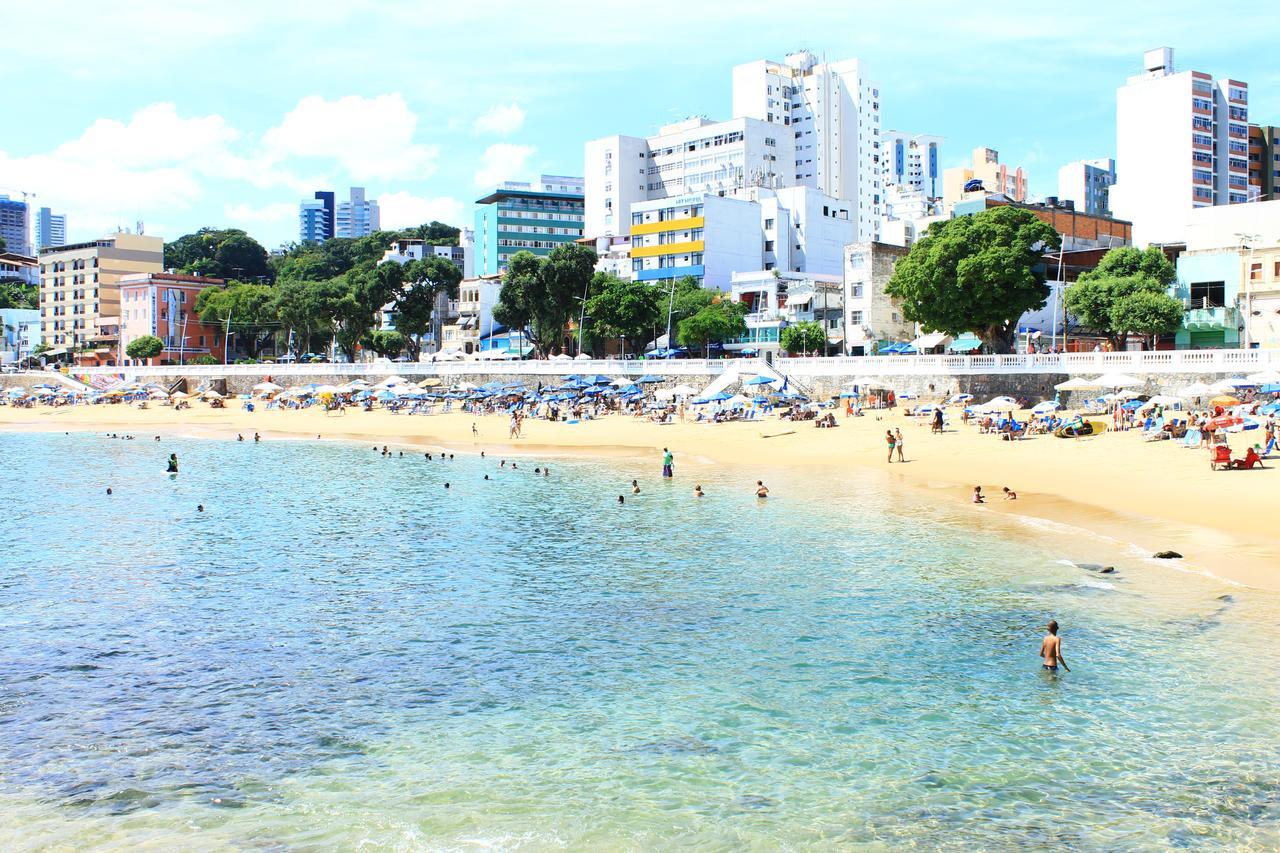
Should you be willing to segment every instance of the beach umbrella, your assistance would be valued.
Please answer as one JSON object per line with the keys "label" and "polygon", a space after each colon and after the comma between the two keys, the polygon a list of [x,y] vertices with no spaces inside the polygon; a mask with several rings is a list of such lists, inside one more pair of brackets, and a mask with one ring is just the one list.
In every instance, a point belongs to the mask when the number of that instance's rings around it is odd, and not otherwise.
{"label": "beach umbrella", "polygon": [[23,397],[27,395],[26,389],[14,387],[10,389],[6,392],[8,396],[13,397]]}
{"label": "beach umbrella", "polygon": [[968,402],[973,399],[973,394],[962,393],[954,395],[947,400],[948,403],[957,404]]}
{"label": "beach umbrella", "polygon": [[190,395],[184,392],[180,391],[175,391],[169,396],[173,399],[187,399]]}
{"label": "beach umbrella", "polygon": [[419,387],[424,389],[437,387],[442,385],[442,380],[436,377],[429,377],[418,383]]}
{"label": "beach umbrella", "polygon": [[268,394],[277,393],[285,389],[281,386],[271,381],[264,381],[253,386],[251,390],[255,393]]}
{"label": "beach umbrella", "polygon": [[1257,385],[1263,385],[1280,384],[1280,371],[1272,370],[1265,370],[1248,375],[1247,379]]}
{"label": "beach umbrella", "polygon": [[1214,397],[1209,401],[1211,405],[1225,407],[1240,405],[1241,401],[1236,397],[1229,395],[1220,395]]}
{"label": "beach umbrella", "polygon": [[759,405],[763,405],[768,403],[768,399],[763,396],[755,396],[752,401],[755,404]]}
{"label": "beach umbrella", "polygon": [[553,361],[572,361],[572,357],[568,356],[569,355],[562,353],[550,356],[548,360]]}
{"label": "beach umbrella", "polygon": [[590,355],[584,353],[580,353],[572,360],[579,361],[587,361],[592,360]]}
{"label": "beach umbrella", "polygon": [[917,393],[908,391],[896,392],[896,397],[901,400],[910,400],[917,399],[919,395]]}
{"label": "beach umbrella", "polygon": [[1158,394],[1151,397],[1143,404],[1143,408],[1153,407],[1157,405],[1166,406],[1181,406],[1183,398],[1175,396],[1162,394]]}
{"label": "beach umbrella", "polygon": [[152,399],[168,399],[169,396],[167,392],[157,389],[149,392],[148,396]]}
{"label": "beach umbrella", "polygon": [[857,389],[849,388],[844,388],[839,393],[839,397],[842,399],[858,398],[860,396]]}
{"label": "beach umbrella", "polygon": [[1262,414],[1270,415],[1280,413],[1280,402],[1275,402],[1263,406],[1258,410]]}
{"label": "beach umbrella", "polygon": [[476,390],[479,387],[472,383],[464,381],[453,386],[453,391],[467,392]]}
{"label": "beach umbrella", "polygon": [[1122,400],[1129,400],[1139,396],[1138,393],[1127,389],[1116,391],[1114,395],[1112,395],[1113,399]]}
{"label": "beach umbrella", "polygon": [[1219,384],[1224,386],[1228,386],[1233,389],[1242,388],[1251,388],[1256,387],[1260,383],[1249,378],[1241,376],[1237,376],[1222,380]]}
{"label": "beach umbrella", "polygon": [[1213,429],[1226,429],[1244,424],[1244,419],[1240,417],[1232,415],[1224,415],[1210,419],[1207,423],[1207,426]]}
{"label": "beach umbrella", "polygon": [[1007,396],[997,396],[980,407],[986,409],[996,409],[1007,410],[1011,408],[1018,408],[1017,402],[1014,398]]}
{"label": "beach umbrella", "polygon": [[651,384],[663,382],[665,377],[651,374],[646,374],[635,380],[636,384]]}
{"label": "beach umbrella", "polygon": [[1052,413],[1060,408],[1060,404],[1055,401],[1050,401],[1046,400],[1039,403],[1031,410],[1033,414],[1040,415]]}
{"label": "beach umbrella", "polygon": [[398,385],[406,385],[411,384],[406,378],[394,375],[384,379],[372,387],[379,388],[389,388]]}
{"label": "beach umbrella", "polygon": [[611,381],[611,384],[616,387],[623,387],[635,384],[630,378],[624,377],[619,377]]}
{"label": "beach umbrella", "polygon": [[606,376],[601,374],[597,374],[589,377],[584,377],[583,381],[593,385],[608,385],[612,380]]}
{"label": "beach umbrella", "polygon": [[1082,377],[1075,377],[1061,383],[1055,384],[1055,390],[1062,391],[1089,390],[1101,387]]}
{"label": "beach umbrella", "polygon": [[1117,388],[1139,386],[1145,384],[1143,380],[1127,374],[1112,372],[1108,372],[1101,375],[1092,380],[1094,387],[1105,388]]}
{"label": "beach umbrella", "polygon": [[1179,389],[1175,392],[1177,396],[1185,398],[1200,397],[1212,392],[1210,386],[1201,382],[1196,382]]}
{"label": "beach umbrella", "polygon": [[778,381],[776,378],[763,375],[758,375],[743,382],[744,385],[755,386],[772,384]]}
{"label": "beach umbrella", "polygon": [[205,399],[224,399],[223,395],[213,389],[209,389],[204,392],[201,396]]}
{"label": "beach umbrella", "polygon": [[686,384],[682,384],[670,389],[672,396],[690,396],[697,393],[695,388]]}

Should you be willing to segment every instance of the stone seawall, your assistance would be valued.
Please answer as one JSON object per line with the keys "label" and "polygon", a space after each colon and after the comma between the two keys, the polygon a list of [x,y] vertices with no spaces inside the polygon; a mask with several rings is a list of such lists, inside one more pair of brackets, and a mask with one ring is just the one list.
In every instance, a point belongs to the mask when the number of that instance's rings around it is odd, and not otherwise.
{"label": "stone seawall", "polygon": [[[966,374],[960,375],[930,374],[911,376],[826,375],[807,376],[797,371],[789,373],[792,388],[815,399],[824,399],[837,396],[842,388],[856,385],[863,389],[871,387],[890,389],[899,394],[909,392],[927,401],[962,393],[972,394],[979,401],[1002,395],[1031,400],[1054,399],[1054,385],[1070,378],[1065,374],[1035,373]],[[265,364],[261,374],[218,377],[201,376],[193,377],[177,373],[144,377],[142,381],[171,387],[185,378],[188,392],[211,386],[230,395],[251,393],[252,386],[270,378],[285,386],[313,383],[341,385],[358,378],[377,382],[366,375],[338,374],[321,377],[278,376]],[[1221,379],[1220,375],[1183,373],[1135,374],[1146,382],[1132,389],[1141,394],[1167,393],[1195,382],[1213,383]],[[507,373],[496,370],[491,373],[472,373],[455,377],[440,377],[444,387],[456,381],[465,381],[478,385],[493,381],[519,384],[531,388],[560,384],[558,376]],[[31,386],[44,383],[75,385],[50,372],[0,375],[0,388]],[[651,390],[683,384],[702,389],[718,376],[668,376],[663,383],[646,386]],[[1097,396],[1109,389],[1063,393],[1059,397],[1068,408],[1084,399]],[[574,371],[566,368],[565,375]]]}

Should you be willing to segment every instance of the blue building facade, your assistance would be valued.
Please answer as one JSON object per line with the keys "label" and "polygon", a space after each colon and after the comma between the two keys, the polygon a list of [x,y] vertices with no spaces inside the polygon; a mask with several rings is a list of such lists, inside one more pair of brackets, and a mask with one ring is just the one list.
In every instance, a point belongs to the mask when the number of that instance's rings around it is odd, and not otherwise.
{"label": "blue building facade", "polygon": [[1181,254],[1176,262],[1177,277],[1171,294],[1183,302],[1185,309],[1183,325],[1175,334],[1175,348],[1180,349],[1233,348],[1240,346],[1243,319],[1237,307],[1237,299],[1241,291],[1242,268],[1240,254],[1234,250]]}
{"label": "blue building facade", "polygon": [[540,256],[545,256],[558,246],[575,242],[583,236],[584,195],[582,178],[543,175],[537,184],[508,182],[478,200],[475,215],[475,276],[496,275],[505,272],[510,257],[522,250]]}

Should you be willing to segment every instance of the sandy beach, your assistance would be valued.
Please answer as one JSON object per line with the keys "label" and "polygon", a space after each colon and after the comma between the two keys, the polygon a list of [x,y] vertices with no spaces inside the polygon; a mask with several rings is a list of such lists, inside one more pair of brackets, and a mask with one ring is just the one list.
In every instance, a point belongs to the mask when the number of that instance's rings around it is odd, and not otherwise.
{"label": "sandy beach", "polygon": [[[905,417],[899,409],[840,419],[838,429],[815,429],[811,423],[778,421],[659,425],[620,414],[578,424],[526,420],[522,439],[510,442],[506,417],[459,414],[413,416],[377,410],[327,414],[319,410],[245,412],[239,406],[214,410],[199,402],[185,411],[155,405],[144,410],[124,405],[24,409],[0,407],[0,428],[25,430],[134,432],[140,436],[166,431],[221,439],[260,432],[265,440],[293,438],[411,443],[493,454],[620,455],[653,459],[657,476],[662,448],[672,448],[680,477],[692,480],[701,466],[734,466],[748,480],[819,470],[828,476],[855,470],[878,470],[891,482],[944,499],[969,503],[973,486],[981,484],[989,502],[974,512],[1014,514],[1083,529],[1149,553],[1170,549],[1185,555],[1179,565],[1247,586],[1280,591],[1280,536],[1272,519],[1277,492],[1276,462],[1264,470],[1211,472],[1206,451],[1184,448],[1172,442],[1145,443],[1137,431],[1071,440],[1038,435],[1013,443],[957,425],[940,435],[931,434],[927,422]],[[885,428],[902,429],[907,463],[886,463]],[[1245,433],[1230,436],[1236,456],[1259,434]],[[1017,490],[1018,501],[1001,501],[1002,486]]]}

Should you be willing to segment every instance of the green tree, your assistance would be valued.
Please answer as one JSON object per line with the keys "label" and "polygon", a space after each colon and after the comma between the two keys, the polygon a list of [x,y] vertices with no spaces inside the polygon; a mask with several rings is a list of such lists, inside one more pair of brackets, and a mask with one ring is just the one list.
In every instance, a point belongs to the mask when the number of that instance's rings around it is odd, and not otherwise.
{"label": "green tree", "polygon": [[721,300],[708,305],[692,315],[681,320],[678,326],[678,337],[682,345],[706,349],[710,343],[721,343],[745,335],[747,330],[744,318],[748,308],[744,303]]}
{"label": "green tree", "polygon": [[779,341],[781,348],[791,354],[812,352],[821,353],[825,348],[827,341],[826,331],[820,323],[813,321],[802,321],[785,327],[781,332]]}
{"label": "green tree", "polygon": [[[1170,315],[1176,306],[1181,321],[1181,304],[1167,293],[1176,278],[1176,270],[1159,248],[1118,247],[1107,252],[1094,270],[1083,272],[1078,281],[1066,289],[1065,302],[1068,311],[1083,326],[1106,336],[1116,351],[1125,349],[1129,333],[1160,334],[1175,330],[1147,331],[1153,327],[1137,328],[1128,324],[1139,318],[1151,320],[1161,315]],[[1125,304],[1143,294],[1165,298],[1161,300],[1143,297],[1133,305]]]}
{"label": "green tree", "polygon": [[224,278],[252,278],[269,277],[272,271],[268,264],[268,255],[264,248],[240,229],[219,229],[206,227],[166,244],[164,250],[165,266],[183,273]]}
{"label": "green tree", "polygon": [[217,358],[209,354],[200,354],[188,360],[188,364],[199,365],[215,365],[220,363]]}
{"label": "green tree", "polygon": [[314,339],[322,335],[327,341],[333,330],[333,318],[324,299],[329,281],[282,279],[274,286],[274,304],[275,312],[284,329],[293,332],[293,349],[295,355],[310,349]]}
{"label": "green tree", "polygon": [[431,328],[437,297],[441,292],[456,300],[462,272],[450,261],[440,257],[432,256],[424,259],[411,261],[403,265],[401,283],[395,288],[394,299],[395,323],[397,328],[405,337],[405,344],[412,360],[417,361],[421,350],[421,337]]}
{"label": "green tree", "polygon": [[160,338],[150,335],[143,335],[130,342],[126,348],[126,354],[129,358],[137,361],[152,360],[164,350],[164,343]]}
{"label": "green tree", "polygon": [[261,350],[270,340],[279,327],[279,320],[276,289],[267,285],[239,282],[234,282],[224,288],[214,287],[205,288],[199,295],[195,303],[195,311],[203,322],[229,326],[239,350],[240,341],[247,342],[250,357],[257,358]]}
{"label": "green tree", "polygon": [[380,356],[391,359],[398,357],[405,350],[406,339],[399,331],[373,330],[366,334],[362,341],[363,345],[372,350]]}
{"label": "green tree", "polygon": [[510,260],[493,314],[495,320],[513,330],[528,330],[532,342],[543,356],[562,343],[569,322],[581,304],[579,300],[590,295],[588,289],[594,274],[595,253],[592,248],[575,244],[564,244],[552,250],[545,260],[525,251],[516,253]]}
{"label": "green tree", "polygon": [[375,265],[368,261],[340,277],[326,281],[319,291],[319,303],[322,315],[330,318],[338,344],[353,363],[356,359],[358,345],[378,324],[380,311],[391,299],[403,274],[398,264]]}
{"label": "green tree", "polygon": [[623,280],[612,274],[600,272],[595,274],[589,287],[591,294],[586,309],[593,332],[603,337],[622,339],[624,355],[626,342],[631,341],[633,350],[650,337],[660,315],[665,315],[663,300],[664,293],[658,288],[644,282]]}
{"label": "green tree", "polygon": [[578,315],[583,299],[589,298],[589,286],[593,278],[597,255],[593,248],[575,243],[565,243],[556,247],[547,255],[541,270],[543,300],[538,303],[535,319],[543,345],[543,355],[549,355],[551,347],[561,345],[570,320]]}
{"label": "green tree", "polygon": [[39,300],[38,285],[28,285],[20,281],[0,281],[0,309],[39,309]]}
{"label": "green tree", "polygon": [[1183,319],[1183,305],[1176,299],[1163,292],[1141,291],[1131,294],[1117,301],[1111,310],[1111,324],[1114,329],[1123,329],[1127,332],[1145,336],[1153,349],[1158,336],[1173,333],[1181,326]]}
{"label": "green tree", "polygon": [[405,237],[421,239],[428,245],[443,246],[459,246],[460,229],[437,221],[432,222],[411,228],[404,229],[401,233]]}
{"label": "green tree", "polygon": [[243,234],[232,234],[220,243],[214,254],[214,276],[224,278],[257,279],[269,277],[268,253],[255,239]]}
{"label": "green tree", "polygon": [[934,223],[899,262],[884,292],[901,301],[903,317],[928,329],[958,335],[972,330],[994,353],[1010,352],[1016,332],[1016,323],[1023,313],[1043,307],[1050,291],[1044,282],[1042,254],[1059,248],[1059,238],[1054,229],[1026,210],[1004,205],[972,215]]}

